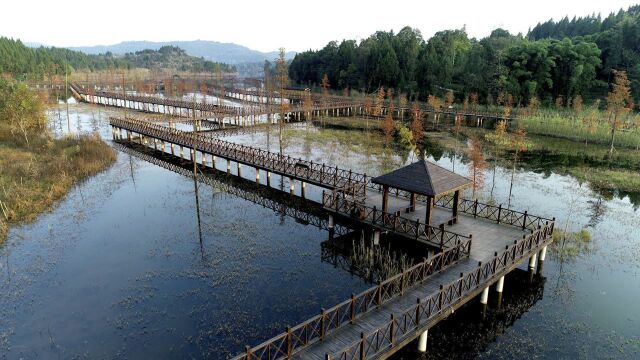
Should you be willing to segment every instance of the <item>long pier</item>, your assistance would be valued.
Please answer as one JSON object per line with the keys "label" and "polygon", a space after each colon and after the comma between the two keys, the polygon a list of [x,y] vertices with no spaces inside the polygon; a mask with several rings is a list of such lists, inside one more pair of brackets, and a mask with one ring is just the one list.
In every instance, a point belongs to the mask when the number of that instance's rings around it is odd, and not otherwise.
{"label": "long pier", "polygon": [[[216,161],[226,161],[227,175],[241,176],[241,166],[255,167],[256,182],[260,182],[260,174],[266,172],[268,186],[271,172],[289,178],[290,193],[294,194],[295,180],[301,184],[300,196],[304,198],[306,183],[324,189],[320,203],[327,216],[326,229],[336,229],[336,219],[353,223],[372,230],[372,244],[377,244],[381,232],[385,232],[405,241],[418,241],[433,249],[432,255],[410,268],[328,309],[297,325],[284,329],[283,333],[256,346],[247,348],[233,359],[385,359],[417,338],[419,351],[426,351],[428,332],[431,327],[477,296],[484,305],[488,303],[489,289],[495,285],[495,293],[504,291],[504,276],[527,260],[529,269],[533,269],[545,260],[547,246],[551,243],[555,220],[484,203],[444,195],[433,200],[398,190],[381,189],[368,175],[230,142],[195,132],[187,132],[135,119],[111,117],[110,121],[113,137],[119,141],[134,142],[186,161],[196,162],[196,169],[216,168]],[[383,196],[388,198],[382,210],[375,207]],[[235,175],[231,171],[231,161],[238,167]],[[432,223],[421,222],[426,213]],[[188,158],[183,155],[183,148],[190,150]],[[180,154],[176,155],[176,146],[180,147]]]}

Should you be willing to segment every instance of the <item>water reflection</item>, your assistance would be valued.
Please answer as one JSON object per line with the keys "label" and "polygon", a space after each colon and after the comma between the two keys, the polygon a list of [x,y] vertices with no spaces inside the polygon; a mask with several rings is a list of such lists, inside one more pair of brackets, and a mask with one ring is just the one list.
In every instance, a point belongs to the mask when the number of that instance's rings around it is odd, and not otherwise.
{"label": "water reflection", "polygon": [[[429,330],[428,349],[426,354],[417,353],[417,342],[411,343],[404,349],[392,357],[392,359],[475,359],[486,353],[486,348],[511,327],[538,302],[543,299],[545,286],[546,278],[538,275],[532,277],[530,272],[516,269],[505,277],[505,292],[500,296],[492,290],[488,307],[484,307],[476,301],[472,301],[467,304]],[[515,347],[508,353],[503,353],[496,356],[503,358],[530,358],[532,354],[523,353],[523,349]]]}

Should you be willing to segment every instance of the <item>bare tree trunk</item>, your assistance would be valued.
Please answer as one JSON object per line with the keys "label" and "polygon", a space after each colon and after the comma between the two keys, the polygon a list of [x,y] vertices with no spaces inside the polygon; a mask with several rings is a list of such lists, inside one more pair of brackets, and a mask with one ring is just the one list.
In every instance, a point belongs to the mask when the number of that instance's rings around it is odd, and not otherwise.
{"label": "bare tree trunk", "polygon": [[514,160],[513,164],[511,177],[510,184],[509,194],[508,199],[508,208],[510,208],[511,199],[515,173],[516,170],[517,158],[518,157],[517,150],[514,156]]}
{"label": "bare tree trunk", "polygon": [[614,148],[615,132],[616,128],[615,125],[612,125],[611,130],[611,140],[609,154],[610,160],[613,156]]}

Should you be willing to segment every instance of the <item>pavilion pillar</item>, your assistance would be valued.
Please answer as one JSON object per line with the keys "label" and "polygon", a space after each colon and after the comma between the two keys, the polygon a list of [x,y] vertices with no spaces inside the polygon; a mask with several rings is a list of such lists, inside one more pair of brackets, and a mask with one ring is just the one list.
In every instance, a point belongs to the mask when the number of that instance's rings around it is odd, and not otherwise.
{"label": "pavilion pillar", "polygon": [[410,211],[413,212],[415,211],[416,207],[416,193],[414,193],[412,192],[410,196]]}
{"label": "pavilion pillar", "polygon": [[430,226],[432,223],[433,202],[433,197],[429,196],[427,197],[426,212],[425,219],[425,223]]}
{"label": "pavilion pillar", "polygon": [[383,187],[383,191],[382,208],[383,213],[386,213],[388,208],[388,201],[389,187],[388,185],[384,185]]}
{"label": "pavilion pillar", "polygon": [[456,224],[458,220],[458,216],[459,196],[459,190],[457,190],[454,192],[453,203],[452,215],[453,220],[453,224]]}

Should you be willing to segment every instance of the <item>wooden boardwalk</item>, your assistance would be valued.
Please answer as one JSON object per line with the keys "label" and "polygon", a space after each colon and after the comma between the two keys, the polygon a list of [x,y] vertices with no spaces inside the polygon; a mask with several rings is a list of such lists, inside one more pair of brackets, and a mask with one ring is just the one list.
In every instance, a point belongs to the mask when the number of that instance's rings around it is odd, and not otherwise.
{"label": "wooden boardwalk", "polygon": [[[340,223],[336,223],[330,228],[326,214],[320,205],[297,197],[292,197],[287,194],[283,194],[280,190],[236,176],[230,176],[221,170],[198,164],[195,178],[199,182],[207,185],[274,211],[290,217],[301,223],[308,224],[324,230],[331,231],[336,236],[341,236],[351,233],[352,229]],[[185,177],[194,178],[193,163],[162,151],[152,149],[141,144],[125,142],[116,142],[118,149],[140,159],[171,171]]]}
{"label": "wooden boardwalk", "polygon": [[165,144],[169,143],[174,156],[174,145],[192,149],[190,159],[198,159],[197,152],[202,153],[196,169],[207,172],[207,155],[227,159],[227,174],[232,161],[256,168],[256,175],[261,169],[327,189],[322,195],[322,206],[330,218],[325,227],[335,229],[334,215],[378,231],[391,232],[408,241],[422,241],[437,250],[433,256],[361,293],[354,296],[261,344],[247,349],[234,359],[375,359],[389,356],[481,292],[487,294],[489,287],[526,259],[534,259],[540,251],[541,259],[552,239],[554,220],[462,198],[458,205],[457,223],[449,221],[452,202],[448,196],[437,197],[433,220],[438,226],[427,225],[419,220],[425,217],[424,200],[418,197],[416,209],[410,210],[410,195],[401,191],[389,193],[389,209],[385,213],[375,207],[381,202],[381,191],[367,175],[270,152],[190,132],[186,132],[134,119],[110,118],[115,139],[124,140],[121,131],[126,131],[128,141],[137,140],[141,145],[157,149],[160,141],[160,153],[168,153]]}

